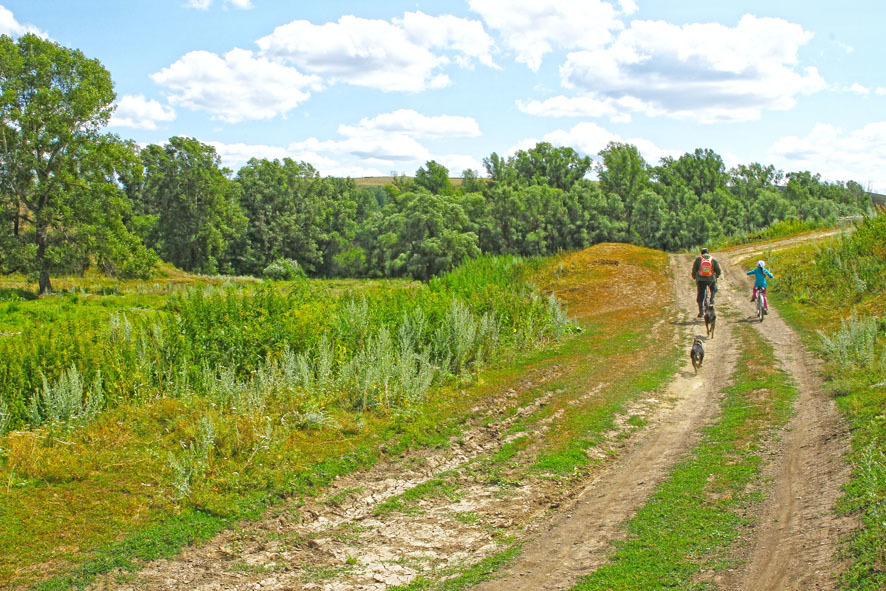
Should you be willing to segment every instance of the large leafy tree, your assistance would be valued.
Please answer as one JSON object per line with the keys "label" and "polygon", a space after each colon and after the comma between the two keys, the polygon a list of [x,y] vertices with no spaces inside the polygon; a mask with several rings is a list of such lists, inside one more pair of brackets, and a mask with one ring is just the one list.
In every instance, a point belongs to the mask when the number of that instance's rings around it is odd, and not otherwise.
{"label": "large leafy tree", "polygon": [[319,183],[318,172],[309,165],[288,159],[274,161],[253,159],[240,169],[237,177],[241,191],[241,205],[248,219],[247,228],[236,256],[236,267],[239,272],[256,275],[277,258],[295,259],[302,266],[311,271],[321,262],[321,254],[318,242],[319,225],[318,221],[319,211],[316,187]]}
{"label": "large leafy tree", "polygon": [[588,156],[581,157],[572,147],[556,147],[547,142],[540,142],[533,148],[517,151],[510,161],[520,177],[527,180],[532,185],[547,185],[553,188],[567,191],[591,170],[592,162]]}
{"label": "large leafy tree", "polygon": [[650,186],[650,177],[649,166],[640,154],[636,146],[630,144],[615,142],[610,142],[599,154],[602,162],[597,168],[598,177],[601,189],[605,195],[615,194],[620,198],[624,206],[624,213],[628,232],[632,232],[632,223],[634,206],[641,193]]}
{"label": "large leafy tree", "polygon": [[132,146],[101,132],[112,114],[115,95],[110,74],[96,59],[89,59],[82,53],[28,33],[16,41],[7,36],[0,36],[0,201],[2,228],[0,270],[25,272],[37,279],[41,293],[51,290],[50,273],[73,266],[82,267],[97,258],[107,270],[122,270],[132,275],[146,275],[152,264],[151,257],[121,222],[130,205],[119,184],[135,163]]}
{"label": "large leafy tree", "polygon": [[708,193],[712,193],[719,188],[725,188],[727,182],[730,178],[726,171],[722,158],[712,150],[699,148],[692,153],[687,153],[676,160],[670,157],[663,157],[660,164],[655,170],[655,175],[661,184],[667,186],[681,185],[690,188],[699,198]]}
{"label": "large leafy tree", "polygon": [[385,276],[398,276],[407,275],[420,280],[426,280],[435,275],[449,270],[465,259],[480,255],[477,235],[469,229],[471,224],[459,203],[451,197],[436,195],[422,189],[400,195],[397,201],[390,204],[376,217],[378,236],[371,258],[375,264],[381,266]]}
{"label": "large leafy tree", "polygon": [[454,189],[449,178],[449,172],[447,168],[433,160],[429,160],[424,166],[419,168],[416,172],[415,182],[419,187],[423,187],[432,193],[437,194],[450,194],[454,192]]}
{"label": "large leafy tree", "polygon": [[232,270],[229,247],[244,232],[246,221],[237,200],[237,185],[230,181],[213,147],[188,137],[172,137],[165,146],[149,145],[141,153],[145,181],[133,192],[148,220],[143,226],[146,238],[164,259],[185,270],[209,273]]}

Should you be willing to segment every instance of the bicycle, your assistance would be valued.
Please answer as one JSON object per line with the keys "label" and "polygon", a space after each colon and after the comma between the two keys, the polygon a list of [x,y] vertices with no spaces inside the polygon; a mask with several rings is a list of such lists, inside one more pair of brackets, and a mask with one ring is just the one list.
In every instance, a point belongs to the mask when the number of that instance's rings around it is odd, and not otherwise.
{"label": "bicycle", "polygon": [[755,314],[758,319],[762,324],[766,311],[764,301],[764,288],[758,288],[756,291],[756,300],[755,298],[756,306]]}

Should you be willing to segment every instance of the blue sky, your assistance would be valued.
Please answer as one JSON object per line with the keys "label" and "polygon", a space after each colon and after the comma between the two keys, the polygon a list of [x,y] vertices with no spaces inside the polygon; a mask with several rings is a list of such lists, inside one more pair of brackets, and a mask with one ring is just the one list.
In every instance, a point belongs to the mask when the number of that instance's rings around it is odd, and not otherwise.
{"label": "blue sky", "polygon": [[109,130],[140,143],[162,143],[175,135],[190,136],[215,146],[225,164],[235,170],[251,157],[292,158],[312,163],[323,175],[354,176],[411,174],[428,159],[438,160],[457,176],[467,167],[484,174],[482,159],[492,153],[508,154],[546,140],[593,156],[610,141],[633,142],[650,163],[700,148],[715,149],[729,166],[753,162],[772,164],[785,171],[810,170],[829,180],[855,180],[871,190],[886,193],[886,72],[880,27],[886,20],[886,2],[879,0],[820,1],[582,0],[345,1],[255,0],[0,0],[0,33],[18,36],[29,30],[100,60],[113,76],[119,104]]}

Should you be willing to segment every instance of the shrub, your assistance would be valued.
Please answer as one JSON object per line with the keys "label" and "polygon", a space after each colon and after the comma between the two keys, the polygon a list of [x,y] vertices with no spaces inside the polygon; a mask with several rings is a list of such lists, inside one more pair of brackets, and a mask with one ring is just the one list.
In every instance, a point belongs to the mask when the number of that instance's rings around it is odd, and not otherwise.
{"label": "shrub", "polygon": [[263,269],[262,276],[268,279],[284,281],[306,276],[304,269],[299,264],[296,260],[284,258],[278,258]]}

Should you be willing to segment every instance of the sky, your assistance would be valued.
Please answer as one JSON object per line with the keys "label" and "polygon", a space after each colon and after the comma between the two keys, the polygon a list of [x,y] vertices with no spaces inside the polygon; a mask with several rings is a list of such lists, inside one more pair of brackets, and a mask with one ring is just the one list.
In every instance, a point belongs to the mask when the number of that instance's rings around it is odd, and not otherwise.
{"label": "sky", "polygon": [[310,162],[323,176],[411,175],[430,159],[445,165],[454,177],[471,168],[484,177],[483,159],[494,152],[506,156],[544,141],[594,157],[611,141],[633,143],[650,164],[702,148],[717,151],[728,167],[757,162],[788,172],[808,170],[831,182],[854,180],[873,192],[886,193],[886,71],[881,30],[886,18],[886,3],[881,0],[740,0],[451,0],[447,1],[287,0],[0,0],[0,33],[15,37],[31,32],[97,59],[112,73],[118,104],[108,130],[140,144],[164,144],[171,136],[189,136],[215,147],[224,165],[235,171],[252,157]]}

